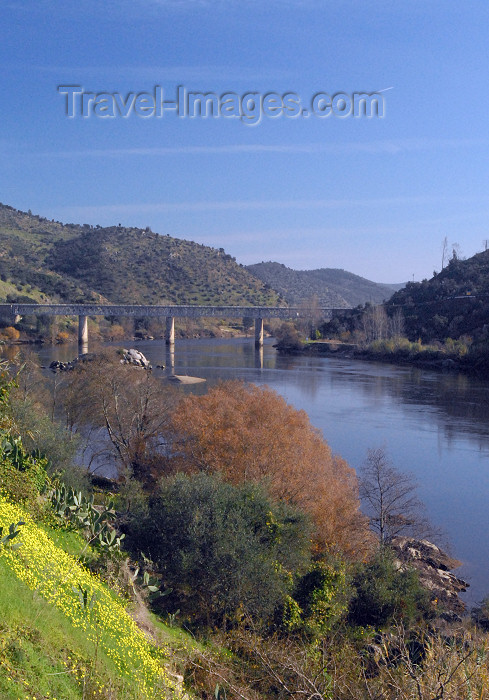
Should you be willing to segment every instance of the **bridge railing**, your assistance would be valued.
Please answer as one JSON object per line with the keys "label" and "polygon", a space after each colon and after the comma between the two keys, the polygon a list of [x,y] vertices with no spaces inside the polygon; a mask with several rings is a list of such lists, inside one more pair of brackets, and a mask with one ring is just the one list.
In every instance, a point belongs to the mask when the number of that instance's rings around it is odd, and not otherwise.
{"label": "bridge railing", "polygon": [[6,313],[14,316],[19,315],[38,315],[99,316],[165,317],[184,318],[209,317],[232,318],[248,317],[253,318],[280,318],[285,319],[315,315],[328,316],[336,309],[328,307],[315,308],[295,307],[223,306],[210,305],[206,306],[178,305],[114,305],[78,304],[35,304],[13,303],[11,304],[0,304],[0,313]]}

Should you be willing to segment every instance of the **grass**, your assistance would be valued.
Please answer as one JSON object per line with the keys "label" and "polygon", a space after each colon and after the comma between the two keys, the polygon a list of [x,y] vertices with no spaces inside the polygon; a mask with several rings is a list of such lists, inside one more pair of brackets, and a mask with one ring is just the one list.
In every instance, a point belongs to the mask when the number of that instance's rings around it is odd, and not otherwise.
{"label": "grass", "polygon": [[[82,697],[83,679],[94,653],[92,646],[82,631],[74,629],[69,620],[58,610],[23,583],[19,581],[3,557],[0,561],[1,586],[0,591],[0,697],[15,700],[27,698],[56,698],[60,700],[71,700]],[[109,688],[113,681],[110,673],[97,671],[92,680],[102,688]],[[100,697],[111,697],[101,693]]]}
{"label": "grass", "polygon": [[[7,527],[10,523],[25,520],[19,539],[23,545],[16,551],[4,547],[0,553],[0,624],[2,632],[0,646],[0,697],[31,700],[85,698],[129,699],[176,698],[182,694],[168,670],[171,665],[171,651],[169,647],[152,643],[138,628],[126,610],[124,601],[62,549],[48,534],[49,528],[37,526],[20,508],[0,498],[0,526]],[[79,544],[73,534],[54,530],[57,541],[70,548],[77,548]],[[86,591],[86,605],[80,596],[77,589]]]}
{"label": "grass", "polygon": [[24,295],[32,297],[36,301],[41,302],[46,300],[45,295],[39,290],[29,285],[21,285],[22,289],[20,291],[14,283],[7,281],[0,280],[0,303],[5,303],[7,295]]}

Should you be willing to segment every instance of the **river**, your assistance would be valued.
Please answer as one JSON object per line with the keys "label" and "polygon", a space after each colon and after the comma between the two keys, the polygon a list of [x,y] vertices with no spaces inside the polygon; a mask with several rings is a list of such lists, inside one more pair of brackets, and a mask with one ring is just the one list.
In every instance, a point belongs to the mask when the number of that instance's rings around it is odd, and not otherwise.
{"label": "river", "polygon": [[[368,448],[384,446],[397,469],[414,475],[419,485],[418,494],[426,506],[430,521],[445,532],[451,545],[451,553],[465,563],[456,573],[470,582],[471,587],[464,597],[467,603],[479,602],[489,591],[489,382],[463,375],[439,373],[417,368],[338,358],[301,356],[286,358],[277,356],[271,340],[267,340],[262,352],[254,349],[251,339],[176,340],[174,357],[170,356],[163,341],[141,341],[134,345],[144,353],[153,365],[174,363],[174,372],[207,378],[207,384],[194,385],[192,390],[200,392],[220,379],[237,378],[272,387],[291,404],[306,411],[313,425],[321,429],[332,450],[346,459],[355,469],[363,462]],[[52,359],[71,360],[77,353],[72,346],[43,347],[38,351],[42,362],[47,365]],[[163,377],[165,370],[154,370]]]}

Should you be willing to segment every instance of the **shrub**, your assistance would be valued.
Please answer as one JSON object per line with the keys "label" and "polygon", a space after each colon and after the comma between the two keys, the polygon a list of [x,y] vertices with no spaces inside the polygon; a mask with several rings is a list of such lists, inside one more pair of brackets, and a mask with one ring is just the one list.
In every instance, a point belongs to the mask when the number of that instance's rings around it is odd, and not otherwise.
{"label": "shrub", "polygon": [[193,621],[226,625],[248,614],[258,623],[267,621],[292,589],[295,572],[304,570],[309,556],[309,529],[306,517],[285,504],[273,503],[261,487],[254,485],[233,486],[223,482],[219,477],[201,473],[190,477],[180,474],[163,482],[158,494],[149,501],[149,517],[135,520],[130,524],[126,543],[150,556],[162,575],[165,586],[173,588],[173,596],[169,600]]}
{"label": "shrub", "polygon": [[15,328],[11,326],[2,329],[0,333],[1,336],[6,340],[11,341],[15,341],[19,339],[20,337],[20,332]]}
{"label": "shrub", "polygon": [[346,613],[348,606],[348,600],[351,594],[346,575],[346,569],[343,563],[335,561],[320,561],[314,563],[311,568],[299,581],[294,594],[294,598],[301,610],[301,616],[300,623],[297,627],[313,637],[322,636],[329,632],[337,621]]}
{"label": "shrub", "polygon": [[69,342],[72,338],[70,334],[66,331],[61,331],[57,333],[56,339],[56,343],[61,344],[63,344]]}
{"label": "shrub", "polygon": [[388,548],[381,548],[372,561],[360,567],[353,579],[354,592],[349,608],[349,621],[355,625],[381,628],[395,622],[402,623],[406,626],[423,616],[428,616],[430,611],[429,595],[427,591],[421,587],[417,573],[413,570],[400,571],[395,565],[393,555]]}
{"label": "shrub", "polygon": [[304,346],[299,332],[291,322],[285,322],[280,325],[275,332],[275,336],[277,340],[277,348],[279,352],[286,353],[293,353],[299,351]]}
{"label": "shrub", "polygon": [[[73,464],[79,444],[79,440],[77,436],[69,433],[64,426],[56,420],[52,420],[40,403],[28,397],[23,401],[19,391],[12,392],[11,409],[15,424],[22,438],[22,442],[26,449],[30,451],[37,449],[49,457],[48,472],[50,476],[55,475],[62,478],[66,483],[70,478],[67,473],[77,472],[77,468]],[[68,484],[75,486],[79,481],[81,476],[77,478],[73,476],[75,482]]]}
{"label": "shrub", "polygon": [[30,472],[21,472],[15,468],[9,460],[0,460],[0,493],[15,502],[23,505],[30,510],[34,510],[39,493],[34,475]]}
{"label": "shrub", "polygon": [[240,382],[225,382],[211,389],[205,396],[186,396],[177,406],[172,417],[174,436],[173,450],[175,470],[217,472],[226,480],[234,484],[265,482],[273,499],[285,501],[308,513],[315,525],[314,540],[321,551],[342,551],[354,556],[363,555],[370,535],[365,520],[359,511],[358,487],[355,473],[344,460],[334,455],[318,430],[311,425],[306,413],[295,409],[268,387],[258,387]]}
{"label": "shrub", "polygon": [[0,434],[0,493],[11,500],[27,507],[37,515],[39,510],[38,496],[46,484],[47,478],[47,460],[38,454],[28,455],[24,449],[20,438],[14,438],[6,432]]}

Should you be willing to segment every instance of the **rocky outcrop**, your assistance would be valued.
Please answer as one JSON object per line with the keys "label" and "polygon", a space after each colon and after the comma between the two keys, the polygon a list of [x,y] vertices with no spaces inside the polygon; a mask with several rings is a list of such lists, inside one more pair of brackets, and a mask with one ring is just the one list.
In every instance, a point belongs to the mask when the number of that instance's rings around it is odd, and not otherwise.
{"label": "rocky outcrop", "polygon": [[[135,349],[122,349],[122,355],[121,364],[127,364],[146,369],[151,370],[153,368],[143,353]],[[62,362],[58,360],[51,362],[49,366],[50,370],[55,373],[72,370],[80,363],[84,363],[89,362],[95,359],[96,354],[92,353],[86,353],[79,356],[73,360],[68,362]]]}
{"label": "rocky outcrop", "polygon": [[395,537],[391,543],[399,568],[414,567],[418,572],[421,585],[431,593],[432,599],[436,604],[437,608],[452,614],[459,615],[465,611],[465,605],[459,597],[459,593],[463,592],[469,587],[468,583],[455,576],[451,571],[461,565],[459,561],[449,556],[435,545],[426,540],[419,540],[407,537]]}
{"label": "rocky outcrop", "polygon": [[58,360],[52,361],[49,366],[50,370],[55,373],[72,370],[78,364],[82,362],[88,362],[92,361],[95,357],[95,353],[86,353],[77,357],[73,360],[68,362],[62,362]]}
{"label": "rocky outcrop", "polygon": [[135,366],[142,367],[146,369],[150,369],[152,368],[149,362],[143,353],[135,349],[130,349],[128,350],[124,349],[121,361],[121,364],[129,364]]}

